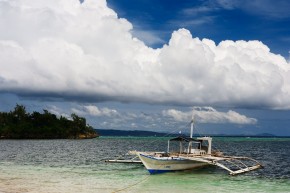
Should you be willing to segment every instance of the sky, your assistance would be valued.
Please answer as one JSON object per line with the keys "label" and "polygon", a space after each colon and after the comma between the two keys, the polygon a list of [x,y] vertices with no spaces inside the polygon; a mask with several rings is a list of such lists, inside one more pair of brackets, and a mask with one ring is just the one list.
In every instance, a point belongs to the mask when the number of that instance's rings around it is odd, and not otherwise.
{"label": "sky", "polygon": [[28,112],[47,110],[59,116],[69,117],[72,112],[86,118],[88,123],[97,129],[144,130],[166,132],[189,132],[188,124],[193,116],[197,132],[207,134],[240,134],[249,135],[267,133],[284,136],[290,136],[290,14],[290,0],[247,0],[243,1],[233,0],[166,0],[87,0],[83,1],[73,0],[0,0],[0,111],[10,111],[18,104],[25,105]]}

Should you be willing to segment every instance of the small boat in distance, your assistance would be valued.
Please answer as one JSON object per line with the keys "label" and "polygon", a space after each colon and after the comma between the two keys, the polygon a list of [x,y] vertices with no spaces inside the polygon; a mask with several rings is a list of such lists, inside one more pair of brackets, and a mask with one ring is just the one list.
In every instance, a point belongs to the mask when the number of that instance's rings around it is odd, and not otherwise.
{"label": "small boat in distance", "polygon": [[[154,174],[168,172],[176,171],[189,170],[211,165],[219,167],[228,171],[230,175],[234,175],[243,173],[258,169],[263,166],[257,161],[251,158],[247,157],[228,156],[224,156],[222,152],[212,150],[212,137],[199,137],[195,139],[193,137],[193,119],[191,123],[190,137],[179,136],[168,140],[167,152],[143,152],[137,151],[135,152],[138,156],[143,164],[149,172],[150,174]],[[171,149],[171,142],[175,142],[179,143],[177,150],[173,151]]]}

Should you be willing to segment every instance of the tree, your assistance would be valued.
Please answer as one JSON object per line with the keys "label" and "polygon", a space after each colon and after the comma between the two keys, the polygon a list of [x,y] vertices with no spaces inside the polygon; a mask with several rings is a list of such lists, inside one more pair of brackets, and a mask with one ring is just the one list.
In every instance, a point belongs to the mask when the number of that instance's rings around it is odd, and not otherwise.
{"label": "tree", "polygon": [[55,115],[44,109],[42,114],[38,112],[34,112],[31,114],[27,113],[25,107],[17,104],[13,111],[11,111],[8,113],[4,112],[0,112],[0,138],[33,139],[49,139],[72,138],[79,138],[94,137],[98,136],[95,130],[90,126],[86,125],[86,119],[75,114],[71,115],[72,120],[67,119],[67,118],[62,116],[59,118]]}

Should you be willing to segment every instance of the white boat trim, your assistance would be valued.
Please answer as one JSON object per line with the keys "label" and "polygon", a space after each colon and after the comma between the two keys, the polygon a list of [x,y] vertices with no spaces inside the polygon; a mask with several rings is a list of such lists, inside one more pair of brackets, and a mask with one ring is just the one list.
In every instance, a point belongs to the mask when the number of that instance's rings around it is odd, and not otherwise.
{"label": "white boat trim", "polygon": [[167,172],[174,171],[189,170],[206,166],[208,165],[207,163],[203,163],[201,162],[180,157],[156,157],[144,154],[145,153],[139,152],[138,151],[138,155],[140,159],[149,172],[150,174],[154,174]]}

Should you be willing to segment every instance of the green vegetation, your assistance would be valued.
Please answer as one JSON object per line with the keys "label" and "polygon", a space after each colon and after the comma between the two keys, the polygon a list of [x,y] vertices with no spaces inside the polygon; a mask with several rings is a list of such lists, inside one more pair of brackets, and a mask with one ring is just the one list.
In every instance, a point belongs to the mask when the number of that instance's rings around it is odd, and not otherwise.
{"label": "green vegetation", "polygon": [[70,120],[62,116],[59,118],[55,115],[45,110],[42,114],[38,112],[28,113],[24,106],[17,104],[13,111],[7,112],[0,112],[0,138],[5,139],[77,139],[94,138],[98,136],[98,135],[94,129],[86,124],[86,119],[78,116],[76,114],[72,114]]}

